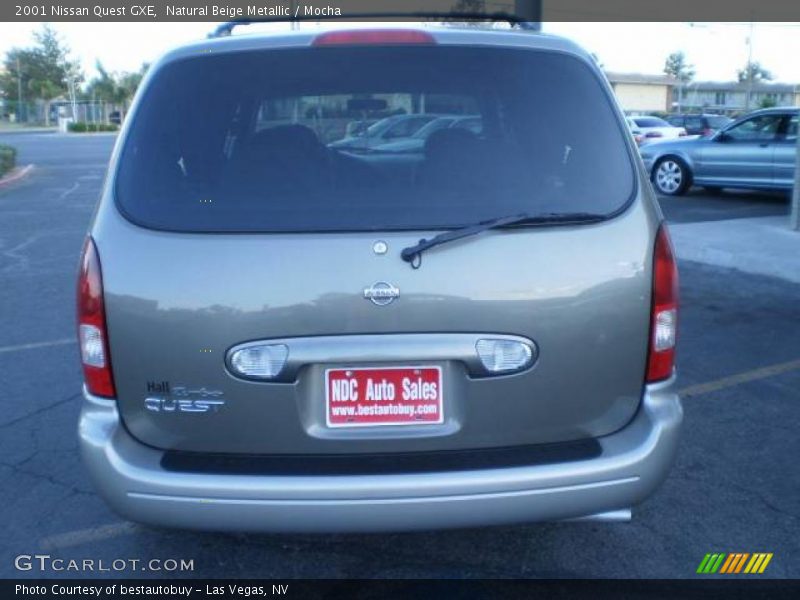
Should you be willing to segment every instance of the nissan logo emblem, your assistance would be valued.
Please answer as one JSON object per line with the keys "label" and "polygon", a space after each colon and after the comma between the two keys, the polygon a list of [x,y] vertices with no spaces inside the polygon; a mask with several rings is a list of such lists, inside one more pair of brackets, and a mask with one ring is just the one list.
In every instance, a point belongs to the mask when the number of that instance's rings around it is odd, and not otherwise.
{"label": "nissan logo emblem", "polygon": [[378,282],[364,289],[363,294],[364,298],[369,300],[376,305],[383,306],[390,304],[400,295],[400,291],[397,287],[385,282]]}

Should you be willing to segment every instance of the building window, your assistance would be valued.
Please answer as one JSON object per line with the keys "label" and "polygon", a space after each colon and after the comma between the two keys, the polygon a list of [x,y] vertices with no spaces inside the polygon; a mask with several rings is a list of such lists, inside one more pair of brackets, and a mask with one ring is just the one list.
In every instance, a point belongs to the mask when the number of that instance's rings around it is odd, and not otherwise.
{"label": "building window", "polygon": [[716,92],[715,95],[715,104],[719,106],[724,106],[726,103],[726,93],[724,92]]}

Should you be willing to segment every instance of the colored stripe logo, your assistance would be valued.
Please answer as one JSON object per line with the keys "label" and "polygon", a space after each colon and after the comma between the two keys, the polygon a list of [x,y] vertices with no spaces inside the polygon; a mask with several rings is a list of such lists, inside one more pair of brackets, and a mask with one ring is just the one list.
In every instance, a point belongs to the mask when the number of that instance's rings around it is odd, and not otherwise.
{"label": "colored stripe logo", "polygon": [[707,553],[696,570],[697,574],[713,574],[717,573],[722,574],[759,574],[764,572],[767,566],[773,557],[773,553]]}

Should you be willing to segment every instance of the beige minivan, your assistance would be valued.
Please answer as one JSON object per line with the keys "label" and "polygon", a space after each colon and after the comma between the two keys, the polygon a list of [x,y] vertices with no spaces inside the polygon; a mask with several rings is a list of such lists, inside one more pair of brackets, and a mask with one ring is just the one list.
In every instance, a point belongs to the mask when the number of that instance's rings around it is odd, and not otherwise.
{"label": "beige minivan", "polygon": [[[252,531],[364,531],[424,529],[580,518],[622,520],[665,479],[675,454],[683,411],[675,390],[674,359],[677,319],[677,273],[667,229],[623,116],[593,58],[569,41],[530,31],[404,25],[209,39],[171,51],[151,68],[123,125],[83,255],[79,283],[79,333],[86,388],[79,429],[83,457],[99,492],[117,512],[133,521],[194,529]],[[354,147],[336,143],[368,124],[397,115],[469,116],[470,127],[433,128],[422,143]]]}

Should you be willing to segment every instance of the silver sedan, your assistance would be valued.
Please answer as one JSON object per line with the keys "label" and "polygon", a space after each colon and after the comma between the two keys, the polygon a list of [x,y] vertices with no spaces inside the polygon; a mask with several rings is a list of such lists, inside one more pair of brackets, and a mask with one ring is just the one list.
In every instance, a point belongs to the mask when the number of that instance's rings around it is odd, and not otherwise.
{"label": "silver sedan", "polygon": [[723,188],[735,188],[769,190],[789,190],[793,187],[798,125],[798,109],[785,107],[761,110],[748,114],[712,136],[654,143],[641,148],[641,156],[657,191],[666,195],[679,195],[685,193],[693,184],[716,190]]}

